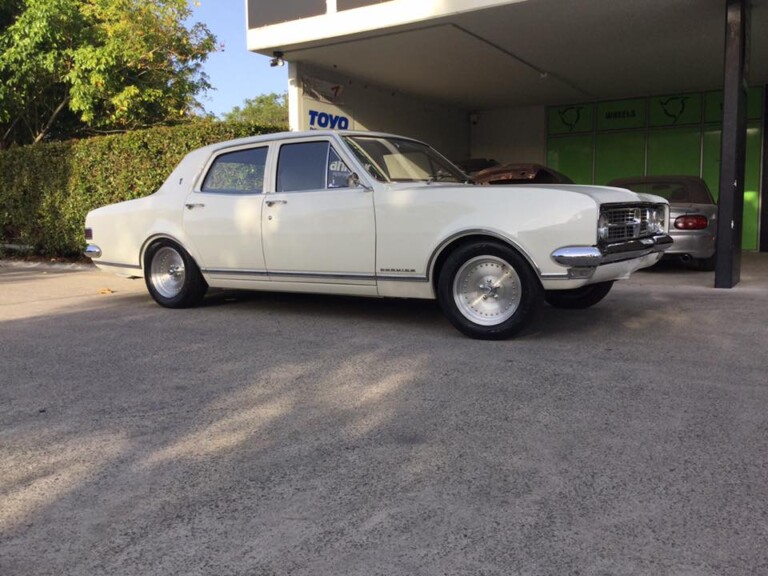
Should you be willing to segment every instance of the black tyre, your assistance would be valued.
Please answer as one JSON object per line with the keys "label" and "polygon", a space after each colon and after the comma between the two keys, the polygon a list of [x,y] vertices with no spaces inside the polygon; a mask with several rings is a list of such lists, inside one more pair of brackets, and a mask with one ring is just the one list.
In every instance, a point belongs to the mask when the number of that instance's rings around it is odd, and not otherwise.
{"label": "black tyre", "polygon": [[472,242],[460,247],[447,258],[439,275],[437,287],[438,301],[448,320],[462,333],[472,338],[497,340],[511,337],[527,325],[540,307],[542,291],[538,278],[523,257],[518,252],[498,242]]}
{"label": "black tyre", "polygon": [[602,300],[610,291],[614,283],[613,281],[608,281],[589,285],[580,288],[568,290],[557,290],[545,291],[544,299],[548,303],[557,308],[570,309],[584,309],[593,306]]}
{"label": "black tyre", "polygon": [[202,300],[208,287],[198,267],[192,258],[185,250],[175,243],[169,240],[161,240],[151,245],[145,255],[145,280],[148,291],[155,301],[162,306],[169,308],[185,308],[194,306]]}

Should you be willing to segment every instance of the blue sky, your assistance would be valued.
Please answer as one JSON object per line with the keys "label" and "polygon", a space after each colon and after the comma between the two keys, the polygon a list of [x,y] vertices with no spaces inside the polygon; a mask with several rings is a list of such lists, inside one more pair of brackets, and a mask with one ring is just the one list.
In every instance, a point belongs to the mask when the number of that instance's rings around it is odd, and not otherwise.
{"label": "blue sky", "polygon": [[269,58],[248,51],[246,45],[245,2],[242,0],[199,0],[192,3],[192,22],[203,22],[216,35],[219,45],[223,45],[223,49],[211,55],[203,67],[214,89],[199,98],[207,111],[219,115],[229,111],[235,106],[242,105],[245,99],[266,93],[276,92],[281,93],[287,90],[287,66],[274,68],[269,67]]}

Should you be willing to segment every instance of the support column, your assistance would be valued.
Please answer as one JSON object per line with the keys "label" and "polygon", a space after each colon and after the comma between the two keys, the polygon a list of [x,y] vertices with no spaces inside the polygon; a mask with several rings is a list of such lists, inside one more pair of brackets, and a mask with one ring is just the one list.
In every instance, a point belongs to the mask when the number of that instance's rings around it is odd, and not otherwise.
{"label": "support column", "polygon": [[760,210],[759,239],[758,249],[762,252],[768,252],[768,85],[763,86],[763,106],[762,139],[761,180],[759,206]]}
{"label": "support column", "polygon": [[288,82],[289,86],[288,91],[289,127],[290,131],[299,131],[305,129],[302,125],[302,120],[304,113],[303,89],[301,84],[300,75],[300,64],[295,62],[288,62]]}
{"label": "support column", "polygon": [[724,67],[724,88],[718,220],[717,237],[717,259],[715,273],[715,288],[733,288],[740,280],[746,144],[746,107],[749,46],[750,0],[726,0],[725,62]]}

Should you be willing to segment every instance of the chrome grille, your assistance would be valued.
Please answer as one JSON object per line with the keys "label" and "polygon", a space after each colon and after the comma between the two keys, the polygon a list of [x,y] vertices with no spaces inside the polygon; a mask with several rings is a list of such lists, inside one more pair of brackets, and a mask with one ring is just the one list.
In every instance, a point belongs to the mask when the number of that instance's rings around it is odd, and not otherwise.
{"label": "chrome grille", "polygon": [[609,205],[602,207],[602,214],[608,230],[606,241],[610,243],[619,242],[636,239],[649,235],[649,219],[652,209],[650,206],[638,205],[625,205],[613,207]]}

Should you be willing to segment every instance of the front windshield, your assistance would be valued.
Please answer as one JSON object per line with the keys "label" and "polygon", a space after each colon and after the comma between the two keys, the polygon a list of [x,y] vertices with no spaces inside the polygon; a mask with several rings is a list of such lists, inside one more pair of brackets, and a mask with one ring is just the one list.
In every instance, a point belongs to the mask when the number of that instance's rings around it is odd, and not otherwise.
{"label": "front windshield", "polygon": [[361,135],[345,136],[344,139],[368,172],[376,179],[383,182],[414,182],[418,181],[463,182],[467,181],[467,177],[457,168],[431,148],[421,143],[403,138]]}

